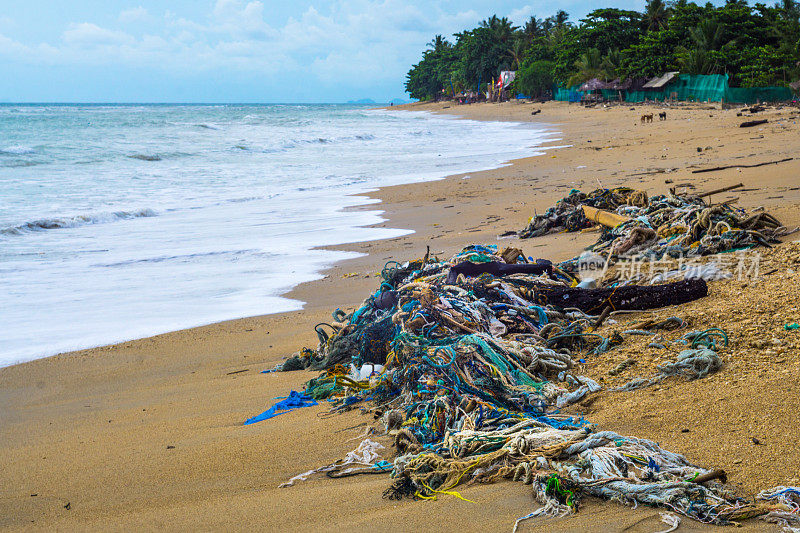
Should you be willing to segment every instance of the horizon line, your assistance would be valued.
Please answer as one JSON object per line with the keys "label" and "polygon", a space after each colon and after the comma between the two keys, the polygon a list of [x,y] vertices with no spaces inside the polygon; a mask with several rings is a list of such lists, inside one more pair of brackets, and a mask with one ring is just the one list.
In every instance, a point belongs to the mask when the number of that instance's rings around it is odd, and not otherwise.
{"label": "horizon line", "polygon": [[248,102],[220,101],[216,102],[212,101],[204,102],[200,101],[194,102],[178,101],[172,102],[168,101],[160,102],[136,101],[121,101],[117,102],[113,101],[35,101],[4,101],[0,100],[0,105],[348,105],[368,105],[388,103],[398,100],[402,100],[405,102],[412,102],[412,99],[406,99],[394,98],[394,99],[383,101],[376,101],[369,99],[369,102],[360,101],[324,102]]}

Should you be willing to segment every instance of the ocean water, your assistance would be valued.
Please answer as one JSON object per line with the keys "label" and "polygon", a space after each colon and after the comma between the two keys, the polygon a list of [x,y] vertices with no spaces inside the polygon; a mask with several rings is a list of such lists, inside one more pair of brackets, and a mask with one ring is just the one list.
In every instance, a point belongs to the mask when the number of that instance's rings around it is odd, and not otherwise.
{"label": "ocean water", "polygon": [[51,355],[234,318],[300,309],[304,303],[280,296],[297,284],[320,278],[320,272],[333,263],[359,254],[315,249],[320,246],[407,235],[410,230],[365,227],[382,221],[380,209],[346,213],[343,208],[373,202],[360,195],[379,186],[442,178],[450,174],[498,167],[513,158],[531,155],[555,133],[540,126],[463,120],[417,112],[389,112],[348,105],[13,105],[0,105],[0,366]]}

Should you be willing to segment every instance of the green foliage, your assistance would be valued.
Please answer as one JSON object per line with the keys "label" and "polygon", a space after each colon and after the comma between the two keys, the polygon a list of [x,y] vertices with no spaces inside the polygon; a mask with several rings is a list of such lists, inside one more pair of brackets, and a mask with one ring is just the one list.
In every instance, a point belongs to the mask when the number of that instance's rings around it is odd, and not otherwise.
{"label": "green foliage", "polygon": [[786,50],[764,46],[749,49],[744,62],[744,66],[739,74],[740,87],[759,87],[771,85],[776,85],[775,80],[783,80],[790,82],[797,79],[798,69],[792,66],[793,56]]}
{"label": "green foliage", "polygon": [[580,83],[594,77],[608,80],[619,77],[648,78],[674,70],[690,74],[728,74],[733,86],[751,87],[771,85],[785,85],[800,78],[800,9],[796,0],[781,0],[774,7],[758,3],[751,6],[744,0],[728,0],[721,7],[708,3],[701,5],[685,0],[648,0],[643,12],[606,8],[594,10],[577,24],[572,24],[564,11],[543,19],[533,16],[519,29],[507,19],[491,16],[476,27],[456,34],[452,44],[442,36],[436,36],[407,75],[406,88],[413,98],[427,99],[462,90],[485,89],[485,83],[497,78],[501,70],[518,70],[516,87],[525,94],[540,95],[554,84]]}
{"label": "green foliage", "polygon": [[537,60],[533,61],[526,61],[519,70],[515,81],[515,85],[518,91],[530,97],[542,97],[547,91],[551,90],[555,82],[554,74],[555,64],[553,61],[543,60]]}
{"label": "green foliage", "polygon": [[575,63],[576,72],[571,76],[567,82],[567,86],[577,85],[594,78],[607,78],[606,72],[603,66],[603,58],[599,49],[593,48],[583,53],[579,59]]}
{"label": "green foliage", "polygon": [[453,46],[445,39],[441,35],[437,35],[428,45],[429,49],[423,53],[423,59],[408,72],[406,79],[406,91],[414,98],[422,100],[434,98],[442,93],[442,89],[449,92],[452,81],[452,64],[457,56]]}
{"label": "green foliage", "polygon": [[645,12],[641,15],[644,23],[644,28],[648,31],[657,31],[666,28],[668,20],[670,16],[670,10],[664,2],[663,0],[648,0],[646,4]]}
{"label": "green foliage", "polygon": [[641,25],[642,15],[637,12],[609,8],[596,10],[588,14],[586,18],[581,21],[580,32],[580,44],[585,49],[598,49],[604,54],[614,49],[624,49],[638,42],[641,32]]}

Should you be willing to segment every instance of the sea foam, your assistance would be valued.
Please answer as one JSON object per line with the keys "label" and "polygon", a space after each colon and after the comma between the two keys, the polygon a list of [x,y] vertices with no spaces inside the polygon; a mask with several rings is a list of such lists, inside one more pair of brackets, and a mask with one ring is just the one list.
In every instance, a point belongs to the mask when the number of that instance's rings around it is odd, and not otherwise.
{"label": "sea foam", "polygon": [[378,209],[345,209],[377,203],[363,194],[380,186],[414,182],[501,166],[509,159],[533,155],[553,134],[538,126],[461,120],[416,112],[371,111],[360,106],[160,106],[15,106],[3,109],[0,134],[9,152],[0,161],[36,161],[38,166],[3,167],[0,216],[0,366],[66,351],[111,343],[234,318],[300,309],[304,303],[281,296],[299,283],[315,280],[331,264],[360,254],[327,250],[324,246],[408,235],[409,229],[376,227],[385,221]]}
{"label": "sea foam", "polygon": [[58,229],[71,228],[94,224],[99,224],[144,217],[154,217],[158,215],[154,210],[147,208],[130,211],[121,211],[55,218],[46,218],[28,222],[18,225],[0,229],[0,234],[5,235],[23,235],[29,232]]}

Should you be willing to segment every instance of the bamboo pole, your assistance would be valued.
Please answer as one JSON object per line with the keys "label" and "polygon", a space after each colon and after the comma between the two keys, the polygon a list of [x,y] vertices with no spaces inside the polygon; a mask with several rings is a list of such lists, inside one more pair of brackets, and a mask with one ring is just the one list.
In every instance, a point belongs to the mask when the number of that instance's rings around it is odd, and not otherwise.
{"label": "bamboo pole", "polygon": [[582,208],[586,217],[590,220],[608,227],[614,227],[630,220],[630,218],[608,211],[598,209],[587,205],[583,205]]}

